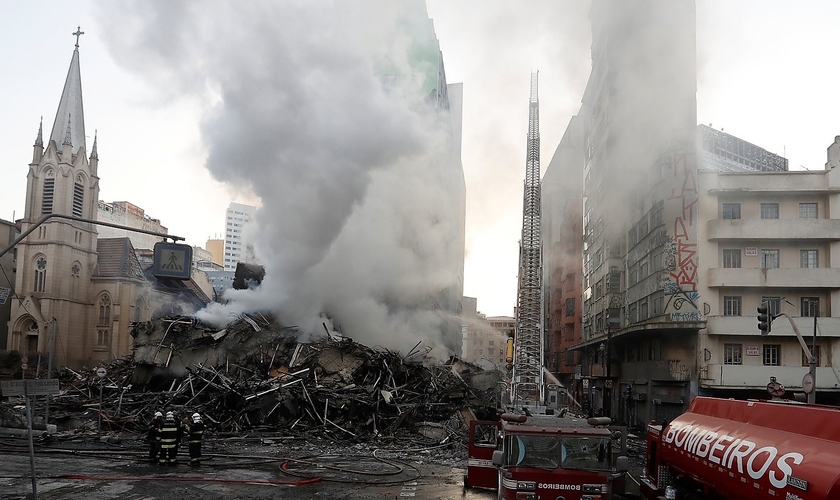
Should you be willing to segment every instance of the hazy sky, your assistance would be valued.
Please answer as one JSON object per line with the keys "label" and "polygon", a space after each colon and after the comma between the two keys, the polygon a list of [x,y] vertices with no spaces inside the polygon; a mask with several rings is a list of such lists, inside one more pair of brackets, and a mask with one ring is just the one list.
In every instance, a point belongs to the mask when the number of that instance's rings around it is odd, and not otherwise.
{"label": "hazy sky", "polygon": [[[137,76],[158,66],[138,53],[112,46],[127,20],[116,13],[121,2],[4,0],[0,4],[0,42],[5,47],[0,85],[0,163],[5,194],[0,201],[0,218],[11,220],[22,216],[27,170],[40,117],[51,128],[72,52],[76,26],[81,25],[80,54],[88,149],[98,129],[102,200],[133,202],[191,244],[199,245],[224,231],[224,211],[229,201],[254,202],[251,194],[215,180],[204,165],[210,150],[201,143],[200,128],[213,89],[189,97],[163,85],[157,75]],[[516,273],[521,217],[530,70],[540,70],[542,166],[546,168],[572,114],[577,111],[590,68],[587,3],[579,0],[511,1],[426,0],[443,53],[448,81],[464,83],[463,163],[467,187],[467,251],[464,293],[478,298],[478,309],[489,315],[511,315],[516,298]],[[840,66],[837,55],[837,21],[840,17],[840,1],[793,2],[778,0],[697,0],[698,120],[789,158],[791,168],[824,169],[826,148],[840,132]],[[237,45],[251,26],[221,20],[213,32],[220,49],[248,50]],[[158,31],[146,34],[125,30],[126,35],[166,47],[168,19],[160,19]],[[254,147],[268,140],[255,131]],[[184,51],[184,66],[190,66],[190,51]],[[203,4],[216,9],[225,2]]]}

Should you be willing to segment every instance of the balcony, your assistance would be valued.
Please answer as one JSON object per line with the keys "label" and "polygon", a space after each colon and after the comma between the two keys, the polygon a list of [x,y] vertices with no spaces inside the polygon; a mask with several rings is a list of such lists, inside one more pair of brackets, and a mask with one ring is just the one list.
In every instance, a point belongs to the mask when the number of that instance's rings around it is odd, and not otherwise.
{"label": "balcony", "polygon": [[[741,316],[706,316],[706,334],[711,335],[752,335],[759,336],[756,314]],[[840,317],[818,317],[818,329],[821,337],[840,337]],[[772,329],[769,337],[796,337],[788,321],[784,316],[773,320]],[[813,333],[813,317],[793,317],[794,322],[802,335],[810,342],[810,337]],[[781,309],[785,311],[785,306]]]}
{"label": "balcony", "polygon": [[708,240],[757,240],[780,239],[789,240],[793,239],[802,240],[840,240],[840,219],[740,219],[736,220],[712,220],[708,222]]}
{"label": "balcony", "polygon": [[757,268],[710,268],[707,272],[708,287],[712,288],[719,287],[774,287],[797,288],[824,288],[835,289],[840,288],[840,268],[773,268],[769,269]]}
{"label": "balcony", "polygon": [[[806,366],[720,365],[705,365],[701,370],[700,387],[715,389],[765,389],[772,376],[788,390],[802,391],[802,378],[810,369]],[[823,390],[840,391],[840,385],[829,367],[817,367],[816,372],[817,391]]]}

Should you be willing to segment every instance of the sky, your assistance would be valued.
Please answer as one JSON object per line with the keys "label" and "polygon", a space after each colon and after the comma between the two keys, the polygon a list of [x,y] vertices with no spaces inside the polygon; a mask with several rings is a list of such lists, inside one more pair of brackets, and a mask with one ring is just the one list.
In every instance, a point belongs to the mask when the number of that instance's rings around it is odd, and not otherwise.
{"label": "sky", "polygon": [[[316,35],[331,28],[311,5],[330,2],[250,2],[242,9],[227,1],[166,2],[7,0],[0,2],[0,43],[6,47],[0,84],[0,166],[4,182],[0,219],[22,218],[28,164],[41,115],[50,129],[73,50],[75,26],[81,26],[80,55],[88,148],[97,132],[101,200],[132,202],[190,244],[203,246],[207,238],[223,235],[227,203],[267,204],[288,214],[305,210],[314,217],[303,222],[291,217],[270,236],[302,235],[318,246],[320,238],[364,252],[340,230],[362,216],[336,218],[335,208],[359,207],[358,214],[383,213],[365,199],[371,193],[380,193],[387,208],[401,201],[422,205],[424,216],[436,216],[419,198],[389,199],[389,188],[406,179],[430,141],[420,120],[377,94],[368,76],[358,72],[359,54],[347,46],[331,44]],[[571,116],[577,112],[590,68],[587,2],[578,0],[481,1],[426,0],[442,50],[448,83],[464,83],[462,161],[467,189],[465,295],[478,298],[478,309],[489,316],[513,315],[521,224],[530,72],[539,69],[541,164],[545,170]],[[789,158],[791,169],[824,169],[827,146],[840,134],[836,21],[840,16],[840,3],[832,1],[791,2],[780,0],[697,0],[697,120]],[[314,164],[345,156],[344,141],[367,145],[324,174],[334,176],[356,173],[331,191],[316,177],[306,197],[280,174],[261,187],[262,170],[253,166],[281,146],[301,159],[309,150],[325,156],[311,160]],[[302,246],[282,266],[306,268],[316,256],[323,265],[295,279],[316,282],[343,271],[325,246],[316,254]],[[266,93],[270,88],[245,88],[236,75],[261,71],[282,75],[278,99],[256,107],[240,96]],[[362,127],[336,125],[329,111],[352,97],[360,117],[379,116]],[[295,102],[314,103],[324,126],[311,130],[297,128]],[[361,17],[356,26],[342,28],[348,37],[362,38],[373,31]],[[382,236],[363,226],[355,234],[365,234],[372,245]],[[397,284],[373,283],[379,293],[395,293]],[[433,258],[423,261],[422,273],[433,274]],[[370,280],[362,265],[352,281]],[[237,122],[254,119],[253,126],[236,128]],[[233,162],[243,165],[239,171],[225,168]],[[389,265],[407,265],[400,255]],[[389,9],[378,9],[377,17],[389,16]],[[287,201],[309,199],[305,205]]]}

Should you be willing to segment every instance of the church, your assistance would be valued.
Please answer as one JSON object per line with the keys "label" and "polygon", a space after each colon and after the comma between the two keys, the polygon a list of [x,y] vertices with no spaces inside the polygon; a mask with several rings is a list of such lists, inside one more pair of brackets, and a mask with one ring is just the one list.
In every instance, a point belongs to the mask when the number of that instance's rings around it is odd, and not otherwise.
{"label": "church", "polygon": [[132,350],[131,323],[150,320],[160,311],[189,313],[210,301],[192,280],[185,281],[157,278],[148,269],[150,263],[141,263],[130,240],[126,238],[98,238],[97,225],[88,221],[96,220],[99,202],[99,161],[96,135],[89,151],[86,142],[79,55],[79,36],[83,33],[77,30],[75,46],[55,118],[45,142],[42,119],[28,171],[24,216],[18,223],[21,234],[31,229],[46,215],[57,214],[67,217],[48,219],[17,244],[16,271],[6,349],[28,355],[31,366],[35,364],[34,355],[42,358],[41,366],[46,366],[48,353],[53,354],[53,366],[92,367],[129,354]]}

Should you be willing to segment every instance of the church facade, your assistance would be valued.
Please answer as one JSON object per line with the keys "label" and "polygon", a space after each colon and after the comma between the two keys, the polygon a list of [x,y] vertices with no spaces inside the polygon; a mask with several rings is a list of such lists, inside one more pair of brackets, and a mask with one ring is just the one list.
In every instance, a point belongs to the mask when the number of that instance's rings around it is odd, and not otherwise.
{"label": "church facade", "polygon": [[173,291],[166,285],[149,280],[128,238],[98,238],[97,225],[79,219],[96,220],[99,201],[99,162],[96,136],[89,152],[86,143],[78,44],[78,37],[54,122],[46,138],[41,122],[28,172],[24,216],[19,222],[21,234],[37,225],[44,216],[57,214],[65,217],[48,219],[37,227],[17,245],[17,270],[6,347],[28,355],[34,365],[33,354],[43,356],[53,352],[53,366],[90,367],[129,354],[132,348],[131,322],[148,320],[156,309],[176,295],[185,292],[195,300],[195,293],[186,287]]}

